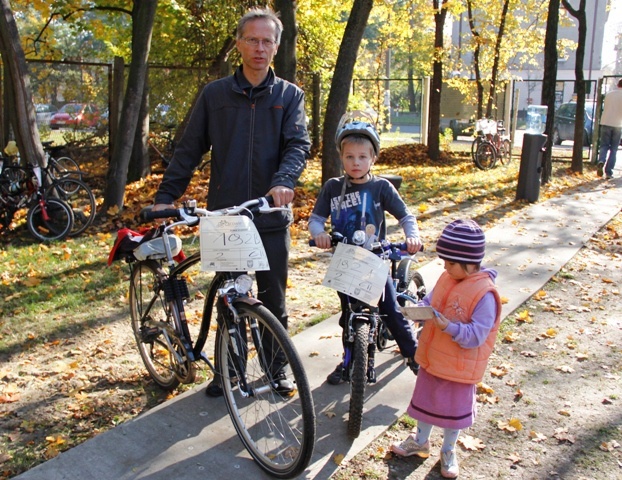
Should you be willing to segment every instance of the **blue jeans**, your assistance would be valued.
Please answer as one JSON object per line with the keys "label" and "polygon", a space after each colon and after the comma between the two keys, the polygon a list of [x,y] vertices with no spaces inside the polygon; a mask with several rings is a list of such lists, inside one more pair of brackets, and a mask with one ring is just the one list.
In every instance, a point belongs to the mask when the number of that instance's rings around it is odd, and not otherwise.
{"label": "blue jeans", "polygon": [[[600,150],[598,160],[599,163],[604,163],[605,165],[604,170],[607,177],[612,177],[616,161],[616,156],[622,135],[622,128],[613,127],[606,125],[600,125]],[[609,152],[608,159],[607,156],[607,152]]]}

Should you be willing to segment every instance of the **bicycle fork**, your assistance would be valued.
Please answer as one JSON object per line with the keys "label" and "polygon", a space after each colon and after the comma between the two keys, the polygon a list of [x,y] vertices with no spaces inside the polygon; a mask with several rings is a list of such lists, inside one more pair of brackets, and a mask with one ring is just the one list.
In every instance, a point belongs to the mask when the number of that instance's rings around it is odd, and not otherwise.
{"label": "bicycle fork", "polygon": [[379,319],[375,313],[351,313],[348,323],[348,335],[345,342],[344,349],[343,371],[346,376],[345,380],[349,381],[349,375],[350,367],[353,361],[352,355],[355,335],[355,326],[357,322],[362,322],[369,323],[370,327],[368,339],[368,352],[367,377],[367,383],[376,383],[377,378],[375,368],[376,338],[378,330],[378,325]]}

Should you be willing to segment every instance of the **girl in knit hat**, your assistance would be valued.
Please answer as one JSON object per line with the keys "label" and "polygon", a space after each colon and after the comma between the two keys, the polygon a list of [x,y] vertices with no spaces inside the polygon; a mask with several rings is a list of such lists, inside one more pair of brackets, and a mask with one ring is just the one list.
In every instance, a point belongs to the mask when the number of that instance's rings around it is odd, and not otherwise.
{"label": "girl in knit hat", "polygon": [[471,220],[457,220],[445,227],[437,242],[436,250],[438,255],[444,262],[444,271],[432,291],[419,304],[433,307],[435,316],[424,323],[415,357],[420,369],[410,404],[407,410],[408,415],[417,420],[417,434],[410,434],[404,441],[393,444],[390,449],[399,456],[417,455],[426,459],[430,454],[429,437],[433,426],[443,428],[443,444],[441,448],[441,475],[446,478],[457,478],[459,471],[456,450],[456,444],[460,430],[472,426],[476,411],[476,384],[482,380],[498,331],[501,315],[501,301],[495,285],[496,271],[480,266],[485,254],[485,236],[478,224]]}

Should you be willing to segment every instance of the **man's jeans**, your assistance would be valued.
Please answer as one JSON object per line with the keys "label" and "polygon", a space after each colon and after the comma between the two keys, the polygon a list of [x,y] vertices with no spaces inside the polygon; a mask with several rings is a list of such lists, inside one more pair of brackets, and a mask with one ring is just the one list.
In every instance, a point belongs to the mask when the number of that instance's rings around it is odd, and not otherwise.
{"label": "man's jeans", "polygon": [[[599,163],[605,163],[605,167],[604,170],[607,177],[612,177],[616,161],[616,156],[622,135],[622,128],[618,128],[605,125],[600,125],[600,150],[598,160]],[[607,159],[607,152],[609,152],[609,155]]]}

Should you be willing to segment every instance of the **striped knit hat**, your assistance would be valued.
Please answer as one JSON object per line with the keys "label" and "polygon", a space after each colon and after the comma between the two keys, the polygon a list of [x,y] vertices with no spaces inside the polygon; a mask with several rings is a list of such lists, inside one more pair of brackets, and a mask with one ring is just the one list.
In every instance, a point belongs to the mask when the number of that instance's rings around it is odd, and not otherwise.
{"label": "striped knit hat", "polygon": [[475,221],[469,220],[456,220],[445,227],[437,242],[436,249],[437,254],[442,259],[461,263],[480,264],[484,258],[485,252],[485,236],[483,231]]}

